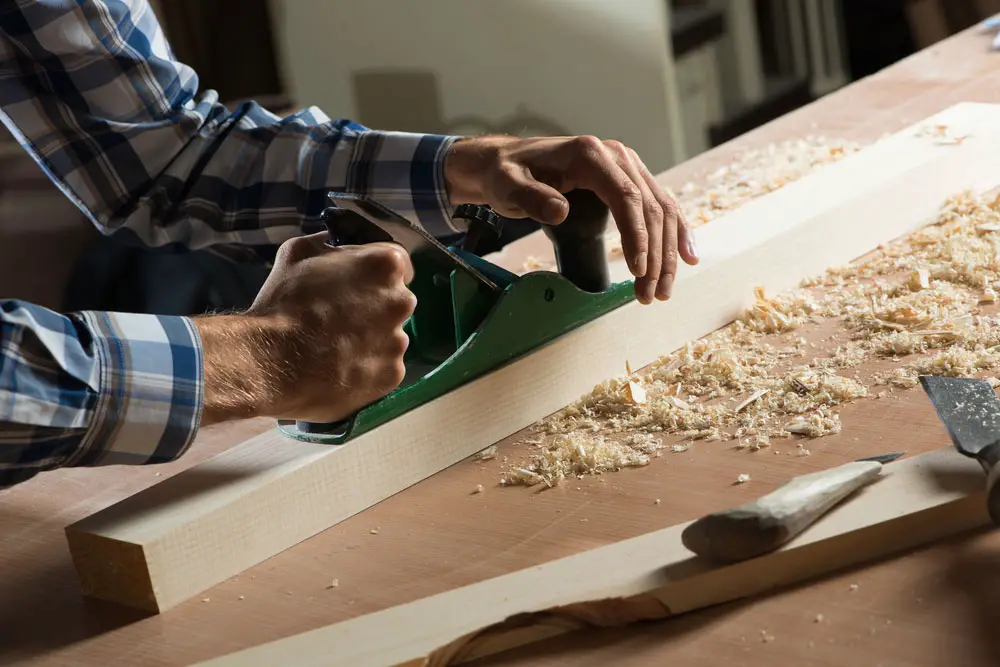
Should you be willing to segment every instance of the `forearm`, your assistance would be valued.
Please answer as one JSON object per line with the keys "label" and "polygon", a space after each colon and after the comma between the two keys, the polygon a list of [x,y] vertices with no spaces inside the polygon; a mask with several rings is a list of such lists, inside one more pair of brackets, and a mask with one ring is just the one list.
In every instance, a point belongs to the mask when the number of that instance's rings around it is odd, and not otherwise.
{"label": "forearm", "polygon": [[[315,108],[282,119],[251,102],[232,113],[220,105],[213,91],[198,92],[198,79],[191,70],[172,57],[153,12],[144,1],[125,4],[63,0],[37,0],[0,14],[0,110],[7,126],[55,182],[104,233],[122,232],[122,237],[151,246],[182,245],[193,249],[221,243],[274,245],[301,233],[304,224],[318,221],[330,190],[372,195],[439,236],[453,233],[442,168],[452,137],[375,132],[350,121],[332,121]],[[126,49],[124,26],[137,24]]]}
{"label": "forearm", "polygon": [[282,390],[293,384],[294,380],[289,362],[293,352],[288,349],[288,341],[293,338],[286,334],[291,325],[283,325],[275,319],[244,315],[198,317],[193,320],[202,342],[204,365],[204,406],[201,423],[207,425],[231,420],[265,416],[278,417],[281,410]]}

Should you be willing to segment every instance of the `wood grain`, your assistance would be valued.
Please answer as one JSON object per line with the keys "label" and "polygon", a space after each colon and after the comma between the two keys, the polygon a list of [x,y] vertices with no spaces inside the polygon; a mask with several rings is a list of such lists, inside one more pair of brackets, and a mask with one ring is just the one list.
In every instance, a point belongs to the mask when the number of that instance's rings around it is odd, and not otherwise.
{"label": "wood grain", "polygon": [[[649,307],[631,302],[519,359],[339,447],[299,443],[278,432],[267,433],[68,527],[67,539],[84,595],[160,613],[429,477],[571,403],[600,382],[622,373],[627,361],[637,368],[733,321],[752,302],[754,286],[778,293],[832,266],[846,263],[934,218],[947,199],[962,190],[988,190],[1000,185],[1000,161],[995,159],[995,146],[1000,144],[1000,105],[960,104],[749,204],[703,227],[700,263],[677,279],[675,298]],[[919,129],[939,125],[960,127],[971,136],[961,144],[944,146],[917,134]]]}
{"label": "wood grain", "polygon": [[[17,575],[0,578],[0,663],[20,667],[97,667],[124,664],[164,667],[188,664],[408,602],[636,536],[755,498],[794,476],[891,450],[903,432],[908,456],[946,446],[948,437],[921,390],[910,390],[881,401],[861,401],[842,409],[843,432],[810,444],[810,457],[736,452],[723,445],[701,447],[659,459],[643,469],[581,480],[546,491],[495,488],[504,456],[515,462],[529,451],[510,440],[501,444],[495,462],[463,461],[164,613],[150,616],[81,597],[62,528],[274,426],[267,419],[205,429],[185,459],[165,466],[55,471],[0,495],[0,569]],[[641,667],[664,663],[688,667],[869,664],[887,667],[975,667],[1000,663],[1000,606],[1000,538],[992,531],[949,541],[760,598],[623,629],[592,630],[479,661],[481,665],[531,667]],[[960,101],[1000,102],[998,55],[989,51],[990,36],[975,28],[660,175],[660,181],[676,189],[727,163],[740,150],[809,134],[870,141]],[[537,254],[529,239],[506,252],[503,261],[520,268],[527,254]],[[732,480],[744,471],[753,477],[749,484],[732,486]],[[762,642],[762,630],[776,639]],[[486,492],[471,494],[478,483]]]}

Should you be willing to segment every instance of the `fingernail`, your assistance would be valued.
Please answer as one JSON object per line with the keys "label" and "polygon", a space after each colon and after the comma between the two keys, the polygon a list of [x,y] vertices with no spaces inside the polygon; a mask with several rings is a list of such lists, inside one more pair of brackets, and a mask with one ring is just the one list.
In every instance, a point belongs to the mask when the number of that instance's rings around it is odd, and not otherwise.
{"label": "fingernail", "polygon": [[696,259],[698,258],[698,254],[694,239],[692,235],[687,236],[687,248],[689,255]]}
{"label": "fingernail", "polygon": [[633,273],[635,277],[640,278],[645,275],[647,268],[647,252],[641,252],[635,257],[634,264]]}
{"label": "fingernail", "polygon": [[552,197],[547,202],[544,208],[544,214],[547,222],[556,223],[560,222],[565,218],[564,214],[565,200],[556,197]]}
{"label": "fingernail", "polygon": [[648,294],[647,290],[642,288],[637,285],[635,288],[636,300],[640,303],[644,305],[648,305],[652,302],[652,298]]}
{"label": "fingernail", "polygon": [[656,288],[656,298],[661,301],[669,299],[671,295],[673,278],[669,276],[663,276]]}

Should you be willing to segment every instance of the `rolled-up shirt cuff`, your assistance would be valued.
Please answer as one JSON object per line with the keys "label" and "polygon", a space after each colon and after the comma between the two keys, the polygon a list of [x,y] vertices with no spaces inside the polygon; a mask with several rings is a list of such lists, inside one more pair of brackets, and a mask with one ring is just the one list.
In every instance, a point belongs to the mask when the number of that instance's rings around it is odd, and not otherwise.
{"label": "rolled-up shirt cuff", "polygon": [[451,146],[460,137],[443,135],[397,132],[368,131],[361,133],[355,146],[349,170],[348,191],[370,197],[424,228],[430,235],[437,237],[450,236],[458,231],[451,221],[452,209],[449,200],[445,175],[445,159]]}
{"label": "rolled-up shirt cuff", "polygon": [[99,394],[89,426],[79,448],[64,465],[71,466],[137,465],[168,462],[177,459],[188,450],[198,431],[203,407],[203,355],[200,337],[192,321],[185,317],[86,311],[79,314],[94,337],[93,344],[99,356]]}

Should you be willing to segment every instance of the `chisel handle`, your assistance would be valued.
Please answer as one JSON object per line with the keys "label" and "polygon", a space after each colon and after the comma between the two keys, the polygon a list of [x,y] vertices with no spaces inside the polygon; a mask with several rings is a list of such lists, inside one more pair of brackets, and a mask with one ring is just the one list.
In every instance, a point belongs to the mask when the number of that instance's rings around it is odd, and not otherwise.
{"label": "chisel handle", "polygon": [[690,524],[682,533],[682,543],[695,554],[715,561],[732,562],[749,559],[777,549],[798,535],[843,499],[871,482],[881,474],[882,463],[873,461],[856,461],[830,469],[797,477],[774,491],[747,504],[708,515]]}

